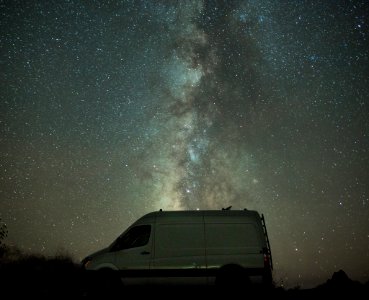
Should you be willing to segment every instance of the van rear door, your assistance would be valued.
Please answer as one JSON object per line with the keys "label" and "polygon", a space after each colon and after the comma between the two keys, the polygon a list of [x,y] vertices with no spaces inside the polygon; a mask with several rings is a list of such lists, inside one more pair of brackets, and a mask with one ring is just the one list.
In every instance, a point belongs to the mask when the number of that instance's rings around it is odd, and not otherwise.
{"label": "van rear door", "polygon": [[255,278],[249,278],[253,280],[260,281],[262,272],[264,267],[264,259],[262,251],[263,245],[259,226],[251,219],[249,220],[241,218],[225,217],[221,218],[217,217],[205,217],[205,223],[206,257],[209,274],[209,283],[215,282],[215,271],[220,268],[230,265],[237,265],[258,276]]}

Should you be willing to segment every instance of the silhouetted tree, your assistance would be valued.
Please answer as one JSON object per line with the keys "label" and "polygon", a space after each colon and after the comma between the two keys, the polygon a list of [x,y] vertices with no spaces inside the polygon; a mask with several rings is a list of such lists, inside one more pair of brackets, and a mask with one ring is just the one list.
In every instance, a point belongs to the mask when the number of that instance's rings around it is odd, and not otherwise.
{"label": "silhouetted tree", "polygon": [[3,240],[7,237],[8,233],[7,227],[6,224],[1,221],[1,218],[0,221],[0,257],[2,256],[5,251],[5,243],[4,245]]}

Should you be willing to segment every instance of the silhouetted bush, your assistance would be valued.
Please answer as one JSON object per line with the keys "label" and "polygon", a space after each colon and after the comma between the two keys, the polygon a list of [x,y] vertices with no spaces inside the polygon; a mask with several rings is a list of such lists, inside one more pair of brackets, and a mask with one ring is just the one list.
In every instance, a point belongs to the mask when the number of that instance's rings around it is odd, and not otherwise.
{"label": "silhouetted bush", "polygon": [[6,246],[3,241],[7,236],[8,232],[6,224],[1,221],[1,218],[0,221],[0,259],[3,256],[6,250]]}
{"label": "silhouetted bush", "polygon": [[31,254],[26,254],[14,247],[8,247],[0,261],[0,297],[7,296],[13,299],[18,297],[29,298],[35,297],[53,299],[58,298],[62,299],[77,298],[113,298],[126,299],[128,295],[137,298],[146,295],[163,299],[187,299],[202,296],[207,299],[228,298],[250,298],[251,294],[257,298],[271,298],[298,299],[325,296],[329,297],[346,295],[353,296],[364,294],[368,295],[369,284],[361,284],[352,280],[341,270],[333,274],[332,278],[325,283],[313,289],[305,289],[297,288],[288,290],[278,287],[266,290],[261,289],[250,289],[250,287],[238,288],[236,294],[233,289],[220,289],[213,287],[151,287],[147,286],[141,287],[125,287],[118,284],[116,274],[84,270],[80,264],[73,261],[72,257],[65,254],[58,254],[53,257]]}

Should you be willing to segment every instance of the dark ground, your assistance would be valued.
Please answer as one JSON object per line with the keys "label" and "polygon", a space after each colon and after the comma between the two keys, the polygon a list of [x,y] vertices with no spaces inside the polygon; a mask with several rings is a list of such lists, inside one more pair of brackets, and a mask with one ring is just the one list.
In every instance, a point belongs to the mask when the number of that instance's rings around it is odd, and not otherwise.
{"label": "dark ground", "polygon": [[369,297],[369,283],[363,284],[350,280],[342,269],[333,274],[332,278],[323,284],[313,289],[296,289],[271,288],[271,290],[229,287],[221,289],[214,287],[161,287],[155,288],[147,286],[135,287],[126,287],[114,284],[114,280],[105,280],[107,276],[102,277],[96,272],[83,270],[79,264],[73,263],[68,257],[59,257],[48,259],[42,257],[31,256],[9,261],[0,260],[0,298],[4,299],[13,298],[46,298],[51,299],[60,298],[82,298],[121,299],[128,298],[139,299],[144,296],[148,296],[163,299],[188,299],[202,297],[209,299],[245,299],[251,296],[258,298],[311,299],[315,297],[327,297],[331,299],[345,297],[352,299],[359,297],[365,299]]}

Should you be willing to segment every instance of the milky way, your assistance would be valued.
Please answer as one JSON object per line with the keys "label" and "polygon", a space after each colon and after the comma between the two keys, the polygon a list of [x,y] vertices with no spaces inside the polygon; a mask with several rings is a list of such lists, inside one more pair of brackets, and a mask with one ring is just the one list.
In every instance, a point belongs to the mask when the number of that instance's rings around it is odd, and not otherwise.
{"label": "milky way", "polygon": [[51,255],[63,249],[78,259],[108,244],[137,218],[152,210],[195,209],[219,209],[233,205],[232,209],[254,209],[265,215],[275,264],[275,279],[280,285],[309,287],[323,282],[336,271],[343,268],[352,279],[369,281],[369,85],[368,4],[364,1],[250,1],[50,1],[40,2],[4,1],[0,5],[1,121],[0,218],[7,224],[9,235],[5,242],[25,250]]}

